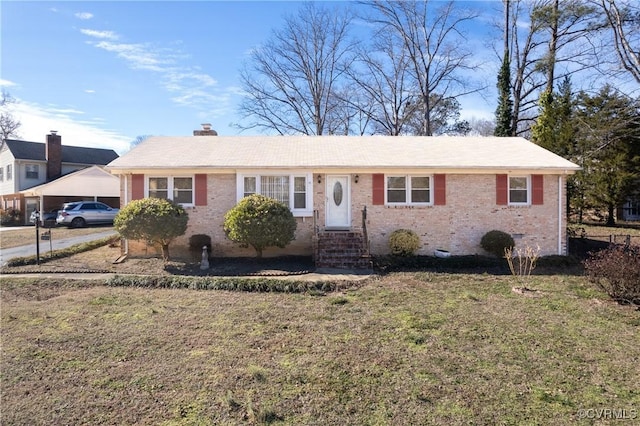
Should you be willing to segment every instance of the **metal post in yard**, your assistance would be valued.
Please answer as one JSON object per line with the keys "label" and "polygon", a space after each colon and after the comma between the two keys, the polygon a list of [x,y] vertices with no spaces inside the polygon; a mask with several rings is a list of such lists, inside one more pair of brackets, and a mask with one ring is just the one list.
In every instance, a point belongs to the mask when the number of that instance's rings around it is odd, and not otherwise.
{"label": "metal post in yard", "polygon": [[40,216],[39,211],[35,210],[35,216],[36,236],[36,261],[37,265],[40,265],[40,255],[39,234],[39,230]]}

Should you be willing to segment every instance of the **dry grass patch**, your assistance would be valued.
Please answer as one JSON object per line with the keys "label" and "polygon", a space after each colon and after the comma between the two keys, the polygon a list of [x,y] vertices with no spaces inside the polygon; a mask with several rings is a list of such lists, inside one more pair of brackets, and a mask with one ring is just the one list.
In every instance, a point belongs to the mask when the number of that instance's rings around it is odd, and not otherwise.
{"label": "dry grass patch", "polygon": [[270,424],[468,424],[574,423],[581,408],[636,408],[640,406],[638,312],[609,302],[607,296],[592,289],[582,277],[532,277],[530,284],[544,295],[534,299],[511,292],[515,282],[510,276],[419,273],[392,273],[360,288],[319,297],[314,295],[122,288],[111,288],[79,282],[47,283],[1,279],[3,344],[2,366],[2,424]]}

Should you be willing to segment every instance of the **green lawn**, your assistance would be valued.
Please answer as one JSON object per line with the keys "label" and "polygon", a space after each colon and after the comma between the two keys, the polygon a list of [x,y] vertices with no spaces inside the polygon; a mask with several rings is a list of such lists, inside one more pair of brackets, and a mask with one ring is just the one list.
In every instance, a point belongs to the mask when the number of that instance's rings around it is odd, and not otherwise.
{"label": "green lawn", "polygon": [[[578,276],[533,276],[526,284],[506,276],[397,272],[371,281],[357,289],[324,295],[118,288],[99,286],[85,282],[39,282],[2,278],[2,324],[2,424],[148,424],[170,425],[249,424],[403,425],[432,424],[573,424],[585,416],[605,416],[606,410],[631,417],[640,415],[640,313],[631,307],[616,305]],[[520,294],[512,289],[524,285],[537,291]]]}

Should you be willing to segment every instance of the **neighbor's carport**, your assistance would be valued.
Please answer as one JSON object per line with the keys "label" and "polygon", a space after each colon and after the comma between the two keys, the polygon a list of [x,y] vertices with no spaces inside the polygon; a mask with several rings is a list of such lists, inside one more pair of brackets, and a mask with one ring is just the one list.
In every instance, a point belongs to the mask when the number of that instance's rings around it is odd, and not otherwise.
{"label": "neighbor's carport", "polygon": [[106,171],[101,166],[92,166],[68,174],[50,182],[21,191],[25,198],[25,222],[28,220],[33,210],[46,211],[61,207],[65,202],[78,201],[99,201],[116,208],[120,208],[120,179]]}

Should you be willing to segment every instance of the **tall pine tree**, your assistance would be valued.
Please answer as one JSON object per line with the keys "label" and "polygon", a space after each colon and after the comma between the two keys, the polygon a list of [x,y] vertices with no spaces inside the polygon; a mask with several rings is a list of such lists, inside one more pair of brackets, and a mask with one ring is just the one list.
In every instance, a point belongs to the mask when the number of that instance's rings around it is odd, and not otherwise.
{"label": "tall pine tree", "polygon": [[537,144],[567,159],[574,160],[575,148],[575,123],[572,122],[573,112],[573,96],[570,78],[566,76],[560,85],[558,94],[546,90],[541,94],[540,101],[540,111],[537,119],[535,123],[532,127],[532,141]]}
{"label": "tall pine tree", "polygon": [[592,96],[583,92],[578,95],[575,116],[577,121],[579,134],[576,140],[580,141],[577,148],[578,162],[583,167],[584,181],[584,198],[587,205],[597,210],[601,209],[605,211],[607,225],[611,226],[615,224],[615,209],[626,201],[636,187],[640,174],[640,111],[640,100],[625,95],[606,85],[597,94]]}

